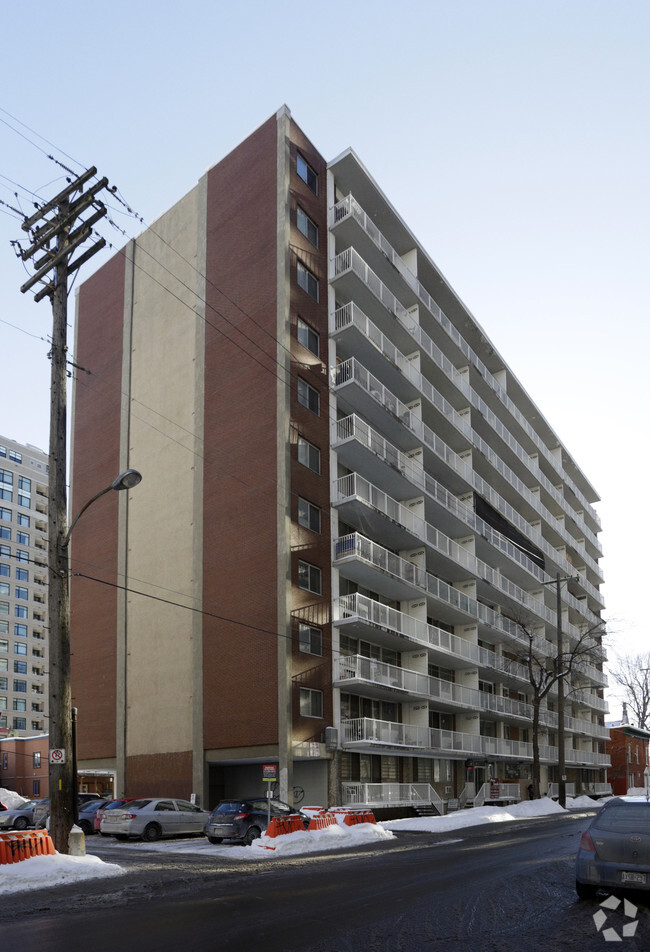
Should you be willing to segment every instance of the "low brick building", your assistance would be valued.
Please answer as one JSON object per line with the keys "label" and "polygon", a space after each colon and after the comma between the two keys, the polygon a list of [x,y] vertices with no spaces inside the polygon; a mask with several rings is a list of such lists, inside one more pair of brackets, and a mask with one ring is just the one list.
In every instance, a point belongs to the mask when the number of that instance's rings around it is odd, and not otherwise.
{"label": "low brick building", "polygon": [[607,743],[607,752],[611,758],[611,766],[608,770],[608,780],[611,784],[614,795],[626,795],[629,788],[641,788],[645,786],[644,773],[645,769],[648,764],[648,746],[650,738],[649,731],[626,724],[610,728],[610,739]]}
{"label": "low brick building", "polygon": [[48,734],[29,737],[18,737],[14,736],[0,738],[0,786],[14,791],[27,798],[41,798],[49,796],[48,763]]}

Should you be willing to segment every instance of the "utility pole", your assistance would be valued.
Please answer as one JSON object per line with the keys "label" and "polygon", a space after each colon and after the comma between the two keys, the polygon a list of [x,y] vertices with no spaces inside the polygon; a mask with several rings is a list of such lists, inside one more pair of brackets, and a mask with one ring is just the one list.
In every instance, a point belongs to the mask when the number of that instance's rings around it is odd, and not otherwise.
{"label": "utility pole", "polygon": [[21,224],[33,243],[24,251],[18,242],[13,243],[23,261],[33,259],[35,274],[19,289],[24,293],[40,282],[44,286],[33,296],[36,303],[48,295],[52,301],[53,323],[51,357],[51,401],[50,414],[48,544],[49,578],[48,602],[49,624],[49,746],[50,830],[57,852],[69,853],[69,833],[75,821],[77,784],[73,746],[70,674],[70,640],[68,574],[67,486],[67,307],[69,278],[106,244],[102,237],[71,262],[72,253],[93,235],[92,226],[106,215],[106,207],[95,195],[108,185],[106,177],[83,190],[98,171],[93,167],[73,181],[62,191]]}

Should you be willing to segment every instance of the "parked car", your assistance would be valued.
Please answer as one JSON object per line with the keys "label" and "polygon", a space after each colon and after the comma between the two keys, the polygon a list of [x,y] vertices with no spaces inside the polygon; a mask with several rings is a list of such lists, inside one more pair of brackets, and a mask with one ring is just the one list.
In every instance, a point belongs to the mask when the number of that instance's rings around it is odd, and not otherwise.
{"label": "parked car", "polygon": [[105,812],[100,825],[101,833],[112,835],[119,839],[130,837],[140,837],[147,841],[155,841],[164,836],[171,836],[183,834],[203,834],[206,822],[210,814],[186,800],[177,799],[149,798],[130,801],[123,810],[117,809]]}
{"label": "parked car", "polygon": [[91,835],[95,833],[94,820],[99,809],[107,804],[108,800],[92,799],[79,806],[77,824],[86,836]]}
{"label": "parked car", "polygon": [[9,829],[24,830],[34,825],[34,812],[35,808],[40,801],[31,800],[25,802],[18,808],[7,810],[0,812],[0,829],[5,830]]}
{"label": "parked car", "polygon": [[644,797],[625,797],[613,798],[605,804],[582,835],[576,861],[576,890],[579,897],[585,899],[594,897],[600,887],[607,890],[620,889],[630,889],[645,890],[650,889],[650,802]]}
{"label": "parked car", "polygon": [[95,832],[99,833],[101,829],[101,820],[106,810],[112,810],[117,809],[139,798],[132,797],[134,798],[110,799],[104,802],[99,808],[95,814],[93,820],[94,828]]}
{"label": "parked car", "polygon": [[299,812],[306,829],[309,823],[309,817],[280,800],[258,797],[254,798],[222,800],[212,812],[204,830],[210,843],[219,844],[225,839],[234,839],[249,845],[266,831],[269,820],[269,802],[270,804],[270,817],[285,817]]}
{"label": "parked car", "polygon": [[[48,824],[50,809],[50,798],[44,798],[38,801],[38,804],[34,811],[34,826],[38,828],[45,828]],[[77,798],[79,809],[86,802],[97,799],[102,799],[98,793],[78,793]]]}

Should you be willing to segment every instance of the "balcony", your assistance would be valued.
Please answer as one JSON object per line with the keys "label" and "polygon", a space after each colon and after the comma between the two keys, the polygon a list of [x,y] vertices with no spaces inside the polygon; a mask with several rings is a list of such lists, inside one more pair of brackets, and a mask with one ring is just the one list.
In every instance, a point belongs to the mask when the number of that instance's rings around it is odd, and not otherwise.
{"label": "balcony", "polygon": [[[505,406],[535,446],[574,494],[579,503],[588,513],[597,529],[602,528],[598,514],[582,492],[566,472],[562,463],[549,448],[489,370],[465,340],[433,299],[426,289],[383,235],[376,225],[351,194],[330,209],[330,228],[340,230],[347,218],[353,220],[380,252],[378,262],[387,259],[400,274],[408,289],[409,301],[413,292],[460,350],[464,358],[474,366],[491,391],[495,393],[500,404]],[[354,242],[355,234],[353,229],[346,240],[351,246]]]}
{"label": "balcony", "polygon": [[[520,647],[528,647],[528,641],[516,624],[482,603],[358,533],[353,533],[334,540],[334,565],[339,568],[345,566],[344,575],[363,587],[382,592],[388,599],[402,601],[414,599],[425,592],[437,602],[436,613],[444,620],[459,624],[458,613],[485,625],[492,630],[496,628]],[[537,635],[532,641],[536,649],[546,654],[553,654],[553,645]]]}
{"label": "balcony", "polygon": [[377,747],[412,749],[419,749],[449,757],[476,756],[532,759],[532,744],[480,735],[368,718],[357,718],[341,722],[343,748],[370,750]]}
{"label": "balcony", "polygon": [[337,599],[334,603],[334,625],[365,638],[371,638],[374,643],[400,650],[413,646],[422,646],[429,649],[430,659],[441,665],[456,668],[467,668],[477,666],[492,675],[495,671],[503,682],[521,686],[522,682],[528,683],[528,674],[525,665],[513,661],[438,627],[428,624],[362,595],[355,594]]}

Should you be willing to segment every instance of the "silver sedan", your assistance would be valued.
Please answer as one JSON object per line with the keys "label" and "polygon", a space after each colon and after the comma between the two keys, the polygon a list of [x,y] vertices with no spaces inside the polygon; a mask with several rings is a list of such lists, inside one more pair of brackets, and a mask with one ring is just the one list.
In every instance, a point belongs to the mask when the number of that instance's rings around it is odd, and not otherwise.
{"label": "silver sedan", "polygon": [[210,814],[188,801],[180,799],[146,798],[131,801],[121,809],[107,811],[102,818],[100,828],[102,834],[115,836],[118,840],[130,837],[139,837],[150,842],[158,840],[164,836],[196,834],[203,835],[205,826]]}

